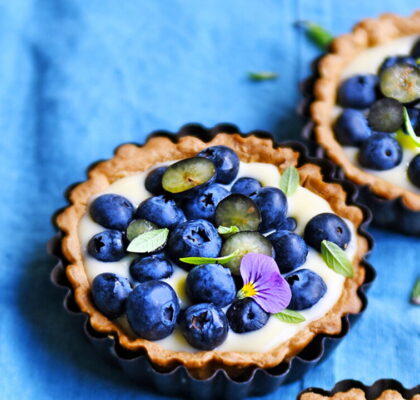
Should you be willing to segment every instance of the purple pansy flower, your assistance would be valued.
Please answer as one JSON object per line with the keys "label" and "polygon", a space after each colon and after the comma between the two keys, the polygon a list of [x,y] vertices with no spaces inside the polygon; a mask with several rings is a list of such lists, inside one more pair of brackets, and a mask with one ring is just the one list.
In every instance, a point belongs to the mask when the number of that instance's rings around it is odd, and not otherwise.
{"label": "purple pansy flower", "polygon": [[240,271],[244,284],[242,288],[238,293],[238,298],[250,297],[254,299],[266,312],[274,314],[282,311],[289,305],[291,298],[291,290],[286,280],[281,275],[278,266],[273,258],[262,254],[248,253],[241,259]]}

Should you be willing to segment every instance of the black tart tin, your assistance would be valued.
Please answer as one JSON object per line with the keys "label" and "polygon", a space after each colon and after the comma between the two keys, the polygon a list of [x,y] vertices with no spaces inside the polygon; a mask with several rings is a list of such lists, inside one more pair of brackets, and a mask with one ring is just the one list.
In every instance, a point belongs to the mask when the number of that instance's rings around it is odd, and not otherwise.
{"label": "black tart tin", "polygon": [[345,392],[355,388],[363,390],[367,399],[368,400],[376,400],[385,390],[394,390],[400,393],[404,399],[410,400],[414,396],[420,393],[420,384],[410,389],[406,389],[400,382],[392,379],[383,379],[376,381],[372,386],[366,386],[359,381],[353,380],[344,380],[337,383],[332,390],[328,391],[318,388],[310,388],[306,389],[299,394],[298,400],[300,400],[302,395],[305,393],[311,392],[325,396],[332,396],[339,392]]}
{"label": "black tart tin", "polygon": [[[282,384],[299,379],[310,368],[325,358],[348,332],[351,326],[360,316],[367,306],[367,299],[365,293],[375,277],[375,271],[364,258],[363,262],[366,272],[365,280],[357,293],[362,302],[361,313],[348,315],[342,318],[342,331],[337,335],[319,335],[297,355],[288,362],[284,362],[271,369],[253,368],[233,380],[222,368],[218,370],[210,377],[203,380],[192,377],[184,366],[180,365],[168,372],[162,372],[155,368],[144,353],[129,351],[121,347],[112,336],[103,335],[93,330],[90,325],[88,316],[80,311],[74,300],[73,291],[65,275],[66,260],[61,252],[61,232],[49,241],[48,251],[59,260],[51,273],[51,282],[61,289],[64,297],[63,305],[66,312],[83,327],[85,335],[97,350],[111,363],[121,368],[140,385],[147,386],[162,394],[202,400],[209,399],[239,399],[249,396],[263,395],[272,392]],[[247,134],[272,140],[275,147],[289,147],[300,153],[299,164],[310,163],[320,166],[326,182],[340,183],[348,195],[347,203],[359,206],[364,214],[364,221],[357,232],[368,240],[370,251],[373,246],[373,238],[365,231],[371,219],[370,210],[354,202],[358,192],[352,183],[339,179],[334,175],[335,169],[329,161],[310,157],[307,149],[303,144],[296,142],[277,143],[271,134],[263,131],[254,131]],[[197,124],[187,124],[176,135],[165,131],[156,131],[147,137],[165,136],[176,142],[181,136],[195,136],[206,142],[210,141],[218,133],[241,133],[236,126],[229,124],[220,124],[211,129],[207,129]],[[62,210],[58,210],[52,218],[56,229],[55,218]],[[75,185],[66,190],[68,194]]]}
{"label": "black tart tin", "polygon": [[[396,231],[407,235],[420,236],[420,211],[415,211],[407,207],[404,203],[401,197],[390,200],[377,195],[372,191],[368,185],[358,185],[354,183],[358,188],[358,195],[356,200],[366,206],[371,210],[373,218],[373,222],[376,226]],[[311,154],[317,157],[323,158],[327,158],[326,152],[317,142],[315,138],[314,125],[310,118],[310,106],[314,98],[313,89],[315,82],[319,77],[318,66],[321,56],[313,61],[311,65],[311,75],[301,83],[301,91],[303,95],[303,99],[298,108],[298,113],[305,118],[306,122],[303,129],[302,135],[308,142],[307,144]],[[340,179],[346,179],[344,172],[340,167],[336,166],[335,176]]]}

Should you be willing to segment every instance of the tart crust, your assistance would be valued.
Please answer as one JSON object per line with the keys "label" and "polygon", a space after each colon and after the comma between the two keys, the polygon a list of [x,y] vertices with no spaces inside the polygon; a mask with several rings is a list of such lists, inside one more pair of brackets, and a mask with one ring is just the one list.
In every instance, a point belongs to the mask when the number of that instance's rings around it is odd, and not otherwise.
{"label": "tart crust", "polygon": [[387,43],[398,38],[416,34],[420,34],[420,10],[415,12],[409,17],[403,17],[393,14],[383,14],[377,19],[365,19],[358,23],[353,29],[351,33],[338,36],[331,44],[330,52],[319,61],[318,68],[319,77],[314,85],[314,100],[310,107],[311,117],[314,123],[315,139],[324,149],[328,157],[343,169],[347,178],[360,185],[368,185],[375,194],[383,198],[390,200],[401,197],[404,204],[413,211],[420,211],[420,195],[404,189],[375,175],[370,174],[357,166],[347,157],[340,144],[335,138],[333,130],[331,117],[333,108],[336,104],[336,95],[342,73],[345,68],[355,57],[368,48]]}
{"label": "tart crust", "polygon": [[[299,153],[288,147],[274,147],[272,140],[253,136],[244,137],[238,134],[219,133],[210,142],[206,143],[193,136],[182,137],[175,143],[166,137],[151,137],[144,146],[130,144],[120,145],[112,159],[95,164],[88,172],[88,180],[74,187],[69,194],[70,206],[63,210],[56,218],[56,222],[63,235],[61,244],[64,257],[68,262],[65,273],[74,290],[75,300],[82,311],[90,316],[90,323],[94,330],[114,337],[122,347],[128,350],[145,352],[153,364],[162,370],[167,371],[180,364],[186,366],[194,377],[203,379],[211,376],[216,369],[223,368],[232,378],[252,367],[270,368],[290,359],[298,353],[319,334],[340,334],[342,327],[341,318],[346,315],[358,313],[362,307],[362,302],[357,293],[358,288],[362,285],[365,279],[365,270],[362,260],[369,250],[367,237],[357,234],[357,250],[353,260],[355,273],[353,278],[346,278],[340,299],[326,315],[303,328],[298,334],[268,352],[236,352],[228,351],[180,352],[163,349],[158,343],[139,338],[130,337],[122,328],[104,316],[95,308],[90,295],[90,287],[83,264],[83,257],[78,235],[78,223],[88,210],[89,199],[94,195],[104,190],[115,180],[146,170],[161,162],[191,157],[206,147],[214,145],[225,145],[231,147],[238,155],[241,161],[270,163],[279,168],[280,172],[289,166],[298,164]],[[323,182],[320,167],[314,164],[304,164],[298,168],[302,185],[328,201],[335,213],[351,221],[357,232],[364,219],[363,211],[358,207],[346,204],[347,194],[339,184]]]}
{"label": "tart crust", "polygon": [[[365,400],[367,399],[366,395],[364,391],[360,389],[352,389],[346,392],[339,392],[331,396],[326,396],[310,392],[305,393],[300,396],[299,400]],[[416,395],[410,399],[406,399],[398,392],[394,390],[384,390],[379,396],[374,399],[377,400],[420,400],[420,395]]]}

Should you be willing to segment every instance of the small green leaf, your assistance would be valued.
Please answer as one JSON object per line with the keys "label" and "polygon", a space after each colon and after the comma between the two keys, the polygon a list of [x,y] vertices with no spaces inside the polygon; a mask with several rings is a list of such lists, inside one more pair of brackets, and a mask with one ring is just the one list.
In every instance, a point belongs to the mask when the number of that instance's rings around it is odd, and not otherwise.
{"label": "small green leaf", "polygon": [[146,253],[151,252],[157,249],[165,244],[169,233],[169,229],[165,228],[161,229],[158,229],[143,233],[139,235],[131,241],[126,251],[137,253]]}
{"label": "small green leaf", "polygon": [[237,250],[232,253],[226,256],[222,257],[211,258],[207,257],[191,257],[181,258],[179,259],[180,261],[188,264],[199,265],[205,264],[212,263],[226,264],[234,258],[239,254],[239,250]]}
{"label": "small green leaf", "polygon": [[274,314],[273,315],[280,320],[287,323],[295,324],[303,322],[307,319],[301,314],[295,311],[287,309],[286,309],[281,312]]}
{"label": "small green leaf", "polygon": [[325,240],[321,241],[321,254],[323,259],[329,268],[342,275],[346,277],[353,277],[354,273],[353,266],[351,262],[348,258],[345,252],[339,246],[332,242]]}
{"label": "small green leaf", "polygon": [[252,80],[257,81],[272,80],[277,79],[278,75],[277,73],[266,71],[262,71],[260,72],[250,72],[248,73],[248,77]]}
{"label": "small green leaf", "polygon": [[303,28],[308,38],[322,50],[326,50],[334,38],[328,31],[319,25],[310,21],[297,21],[296,25]]}
{"label": "small green leaf", "polygon": [[420,278],[418,278],[413,288],[411,295],[411,302],[416,305],[420,305]]}
{"label": "small green leaf", "polygon": [[416,61],[416,63],[420,65],[420,58],[417,58]]}
{"label": "small green leaf", "polygon": [[406,131],[414,144],[418,147],[420,146],[420,137],[416,135],[412,126],[406,107],[403,107],[404,121],[404,126]]}
{"label": "small green leaf", "polygon": [[293,166],[289,166],[283,173],[280,179],[280,183],[279,185],[280,189],[284,192],[286,196],[290,196],[294,194],[296,191],[300,183],[300,178],[298,170]]}
{"label": "small green leaf", "polygon": [[223,226],[222,225],[218,227],[218,233],[221,235],[228,235],[232,234],[237,233],[239,232],[239,228],[236,226],[231,226],[229,227]]}

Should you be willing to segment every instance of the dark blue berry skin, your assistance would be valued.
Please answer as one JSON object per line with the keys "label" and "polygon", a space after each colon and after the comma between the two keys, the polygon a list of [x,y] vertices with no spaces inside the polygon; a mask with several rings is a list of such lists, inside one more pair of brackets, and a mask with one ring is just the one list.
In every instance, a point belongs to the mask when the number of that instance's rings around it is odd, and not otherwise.
{"label": "dark blue berry skin", "polygon": [[378,73],[379,74],[385,69],[401,63],[417,66],[416,59],[410,56],[390,56],[385,59],[379,68]]}
{"label": "dark blue berry skin", "polygon": [[291,231],[291,232],[295,230],[297,226],[297,222],[295,218],[291,217],[289,217],[279,222],[281,223],[277,226],[276,230],[282,230]]}
{"label": "dark blue berry skin", "polygon": [[232,194],[233,193],[237,193],[245,195],[251,198],[255,197],[258,193],[262,186],[260,182],[253,178],[247,177],[242,177],[237,180],[233,185],[231,189]]}
{"label": "dark blue berry skin", "polygon": [[340,86],[338,92],[338,103],[343,107],[347,108],[364,109],[370,106],[377,98],[377,91],[378,77],[373,74],[369,74],[365,75],[355,75],[345,80]]}
{"label": "dark blue berry skin", "polygon": [[162,186],[162,177],[165,172],[167,168],[168,167],[158,167],[150,172],[147,176],[145,182],[145,186],[147,191],[148,191],[154,195],[159,195],[165,192]]}
{"label": "dark blue berry skin", "polygon": [[121,230],[121,231],[125,230],[133,218],[134,208],[130,201],[124,197],[116,194],[104,194],[95,199],[90,206],[90,214],[93,220],[106,228],[110,229]]}
{"label": "dark blue berry skin", "polygon": [[335,136],[342,145],[349,146],[357,146],[366,140],[371,136],[372,132],[369,126],[366,116],[361,112],[347,107],[338,118],[334,126]]}
{"label": "dark blue berry skin", "polygon": [[101,261],[108,262],[118,261],[126,255],[126,251],[125,247],[124,238],[122,232],[115,230],[108,230],[99,233],[95,235],[89,240],[87,248],[90,255],[96,259]]}
{"label": "dark blue berry skin", "polygon": [[341,217],[331,213],[321,213],[312,218],[307,224],[304,231],[304,238],[307,244],[320,252],[321,246],[321,241],[326,240],[336,244],[343,249],[345,249],[350,241],[351,237],[351,233],[347,225]]}
{"label": "dark blue berry skin", "polygon": [[286,197],[280,189],[272,187],[263,187],[258,193],[254,200],[260,211],[262,219],[260,227],[261,232],[267,232],[274,229],[286,218],[288,206]]}
{"label": "dark blue berry skin", "polygon": [[412,126],[416,134],[416,135],[420,135],[420,109],[414,108],[408,108],[407,110],[410,120]]}
{"label": "dark blue berry skin", "polygon": [[223,343],[227,336],[229,327],[226,316],[222,310],[211,303],[201,303],[189,307],[185,311],[181,313],[179,320],[179,325],[182,332],[188,343],[195,348],[202,350],[211,350],[217,347]]}
{"label": "dark blue berry skin", "polygon": [[164,338],[171,334],[175,327],[180,309],[177,295],[170,285],[162,281],[151,280],[140,284],[129,294],[126,305],[127,317],[129,323],[133,331],[139,336],[148,340],[159,340]]}
{"label": "dark blue berry skin", "polygon": [[361,146],[359,153],[359,162],[363,167],[375,170],[389,170],[400,164],[402,159],[402,149],[398,142],[390,135],[383,133],[375,133],[367,140]]}
{"label": "dark blue berry skin", "polygon": [[285,278],[289,284],[292,294],[291,301],[287,308],[297,311],[308,309],[317,303],[325,294],[327,290],[327,286],[321,277],[313,271],[306,269],[300,269],[285,276]]}
{"label": "dark blue berry skin", "polygon": [[269,314],[262,309],[252,298],[247,297],[243,299],[235,301],[229,308],[226,313],[230,327],[235,333],[242,333],[254,331],[260,329],[265,326],[269,318]]}
{"label": "dark blue berry skin", "polygon": [[278,230],[267,236],[273,245],[275,251],[276,257],[275,259],[281,273],[285,273],[293,270],[301,266],[306,260],[308,252],[308,247],[302,237],[294,233],[284,230]]}
{"label": "dark blue berry skin", "polygon": [[236,296],[236,288],[234,280],[229,269],[219,264],[206,264],[204,265],[196,266],[189,272],[186,281],[186,292],[190,300],[194,303],[212,303],[218,307],[224,307],[232,303]]}
{"label": "dark blue berry skin", "polygon": [[141,218],[146,219],[162,227],[172,228],[182,222],[186,220],[184,213],[177,205],[174,200],[164,195],[161,195],[148,198],[140,204],[136,212],[136,218],[140,219]]}
{"label": "dark blue berry skin", "polygon": [[236,177],[238,173],[239,167],[239,158],[233,150],[226,146],[211,146],[197,154],[199,157],[203,157],[213,161],[216,167],[216,182],[224,184],[228,184],[232,182]]}
{"label": "dark blue berry skin", "polygon": [[419,188],[420,188],[420,154],[417,154],[411,161],[408,168],[408,175],[410,180],[413,184]]}
{"label": "dark blue berry skin", "polygon": [[132,278],[136,281],[141,282],[145,282],[151,280],[157,280],[169,278],[173,273],[174,269],[173,264],[170,260],[166,258],[164,253],[160,253],[156,254],[150,255],[143,257],[141,256],[133,260],[130,266],[130,274]]}
{"label": "dark blue berry skin", "polygon": [[222,241],[216,229],[209,221],[201,219],[196,220],[190,220],[180,224],[170,232],[167,247],[168,252],[173,261],[190,269],[192,266],[188,264],[184,264],[179,261],[180,258],[187,257],[218,257],[221,249]]}
{"label": "dark blue berry skin", "polygon": [[129,280],[113,273],[103,273],[96,276],[93,281],[91,291],[94,303],[101,312],[110,319],[116,319],[124,313],[126,300],[131,291]]}
{"label": "dark blue berry skin", "polygon": [[184,212],[188,219],[202,219],[213,220],[214,216],[215,210],[220,201],[229,195],[229,192],[222,186],[218,184],[213,184],[208,186],[202,191],[197,193],[189,199],[186,200],[184,204]]}
{"label": "dark blue berry skin", "polygon": [[415,59],[416,59],[420,58],[420,39],[416,41],[416,42],[411,50],[410,55]]}

